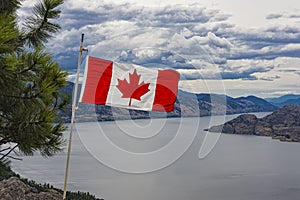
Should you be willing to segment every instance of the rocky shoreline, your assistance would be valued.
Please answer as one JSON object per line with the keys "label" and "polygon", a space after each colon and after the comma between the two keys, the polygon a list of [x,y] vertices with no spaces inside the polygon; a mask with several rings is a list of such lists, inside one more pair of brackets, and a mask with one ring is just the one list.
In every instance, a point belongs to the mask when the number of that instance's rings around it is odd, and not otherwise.
{"label": "rocky shoreline", "polygon": [[269,115],[259,119],[255,115],[249,114],[245,114],[241,115],[234,119],[225,123],[226,124],[211,127],[205,130],[211,132],[220,132],[230,134],[252,135],[263,136],[268,136],[281,141],[292,142],[300,142],[300,106],[285,106]]}
{"label": "rocky shoreline", "polygon": [[[48,184],[43,184],[45,185],[38,184],[33,181],[27,181],[27,179],[24,179],[14,176],[7,179],[0,181],[0,200],[61,200],[63,196],[62,194],[62,190],[53,187]],[[104,200],[96,197],[88,193],[80,192],[67,192],[67,200]]]}
{"label": "rocky shoreline", "polygon": [[[9,163],[4,164],[0,162],[0,200],[61,200],[63,196],[63,191],[60,189],[54,187],[49,184],[44,184],[36,183],[35,181],[24,178],[12,171],[8,164]],[[87,192],[79,192],[81,191],[73,192],[67,191],[67,200],[103,200],[96,197],[92,195]]]}
{"label": "rocky shoreline", "polygon": [[44,191],[39,192],[37,188],[33,187],[31,187],[20,180],[19,178],[15,177],[11,177],[11,178],[4,180],[0,182],[0,199],[11,200],[40,200],[61,200],[62,198],[62,194],[57,191],[53,189],[48,189]]}

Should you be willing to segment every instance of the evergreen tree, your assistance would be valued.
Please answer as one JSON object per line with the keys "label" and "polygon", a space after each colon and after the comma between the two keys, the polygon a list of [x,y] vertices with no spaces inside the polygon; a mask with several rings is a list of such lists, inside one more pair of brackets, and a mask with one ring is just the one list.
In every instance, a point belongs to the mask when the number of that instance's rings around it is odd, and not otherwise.
{"label": "evergreen tree", "polygon": [[26,155],[31,155],[36,151],[40,152],[43,156],[50,156],[61,150],[64,141],[62,134],[65,129],[63,122],[59,119],[59,115],[63,110],[68,102],[59,90],[66,85],[66,79],[67,73],[59,68],[57,63],[53,61],[52,57],[46,50],[45,45],[48,41],[61,27],[54,22],[60,17],[60,11],[58,7],[63,3],[63,0],[43,0],[35,5],[33,9],[33,15],[27,18],[21,28],[17,24],[18,17],[16,12],[21,5],[21,0],[0,0],[0,106],[0,161],[4,161],[7,158],[11,157],[10,153],[16,150]]}

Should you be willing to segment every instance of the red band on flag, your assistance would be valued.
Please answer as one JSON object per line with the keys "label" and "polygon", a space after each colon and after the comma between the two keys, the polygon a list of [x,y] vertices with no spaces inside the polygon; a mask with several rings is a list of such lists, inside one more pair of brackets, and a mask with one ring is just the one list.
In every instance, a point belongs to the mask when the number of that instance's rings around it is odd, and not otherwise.
{"label": "red band on flag", "polygon": [[86,103],[95,104],[104,104],[106,103],[107,95],[108,93],[111,80],[113,62],[108,60],[105,60],[93,57],[87,57],[89,58],[88,63],[88,68],[86,80],[82,102]]}
{"label": "red band on flag", "polygon": [[169,112],[173,110],[174,108],[174,104],[176,100],[178,87],[178,82],[180,77],[179,73],[173,70],[158,70],[158,76],[156,86],[155,96],[152,109],[154,111],[158,111]]}

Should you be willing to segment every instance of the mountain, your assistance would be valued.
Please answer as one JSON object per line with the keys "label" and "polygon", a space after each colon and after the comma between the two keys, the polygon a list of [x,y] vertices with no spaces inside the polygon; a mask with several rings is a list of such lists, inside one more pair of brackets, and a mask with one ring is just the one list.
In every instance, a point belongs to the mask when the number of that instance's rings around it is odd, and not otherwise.
{"label": "mountain", "polygon": [[300,95],[294,94],[288,94],[280,97],[274,98],[266,98],[265,100],[274,105],[280,107],[287,105],[295,105],[300,106]]}
{"label": "mountain", "polygon": [[283,141],[289,141],[300,142],[300,106],[284,106],[271,114],[262,118],[258,119],[255,115],[249,114],[244,114],[239,116],[233,120],[229,121],[222,125],[214,126],[206,130],[212,132],[220,132],[232,134],[252,135],[263,136],[270,136],[276,139],[279,139]]}
{"label": "mountain", "polygon": [[296,99],[290,99],[283,102],[279,104],[276,104],[280,107],[281,107],[285,105],[293,105],[300,106],[300,97]]}
{"label": "mountain", "polygon": [[259,98],[255,96],[249,96],[245,97],[242,97],[236,98],[232,100],[233,102],[231,105],[229,100],[228,102],[229,106],[231,106],[233,110],[231,114],[237,113],[254,112],[264,112],[273,111],[278,108],[261,98]]}
{"label": "mountain", "polygon": [[[179,90],[174,110],[170,113],[150,112],[111,107],[102,105],[92,105],[80,103],[76,111],[77,121],[89,121],[93,120],[104,121],[114,120],[131,119],[155,118],[166,117],[191,117],[215,115],[230,114],[257,112],[272,112],[278,108],[263,99],[253,96],[234,98],[221,94],[209,94],[205,93],[197,94],[187,92]],[[63,90],[68,92],[71,96],[73,86],[72,82]],[[68,111],[68,115],[63,118],[66,120],[71,117]]]}
{"label": "mountain", "polygon": [[300,95],[294,94],[286,94],[288,95],[279,96],[281,97],[271,98],[265,98],[265,100],[271,103],[280,103],[286,101],[290,99],[295,99],[300,98]]}

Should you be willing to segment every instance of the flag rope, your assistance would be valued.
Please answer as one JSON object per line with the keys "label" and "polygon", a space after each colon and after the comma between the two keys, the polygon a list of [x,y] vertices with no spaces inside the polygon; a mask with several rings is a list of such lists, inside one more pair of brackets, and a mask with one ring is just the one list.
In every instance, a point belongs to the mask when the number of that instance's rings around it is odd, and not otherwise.
{"label": "flag rope", "polygon": [[78,84],[79,80],[80,69],[82,57],[82,52],[88,50],[83,47],[84,34],[82,33],[80,46],[78,60],[77,73],[75,86],[73,94],[72,113],[70,127],[70,132],[68,146],[67,157],[65,174],[64,185],[63,200],[66,200],[67,186],[69,170],[70,157],[72,141],[73,132],[73,128],[75,116],[76,104],[78,88]]}

